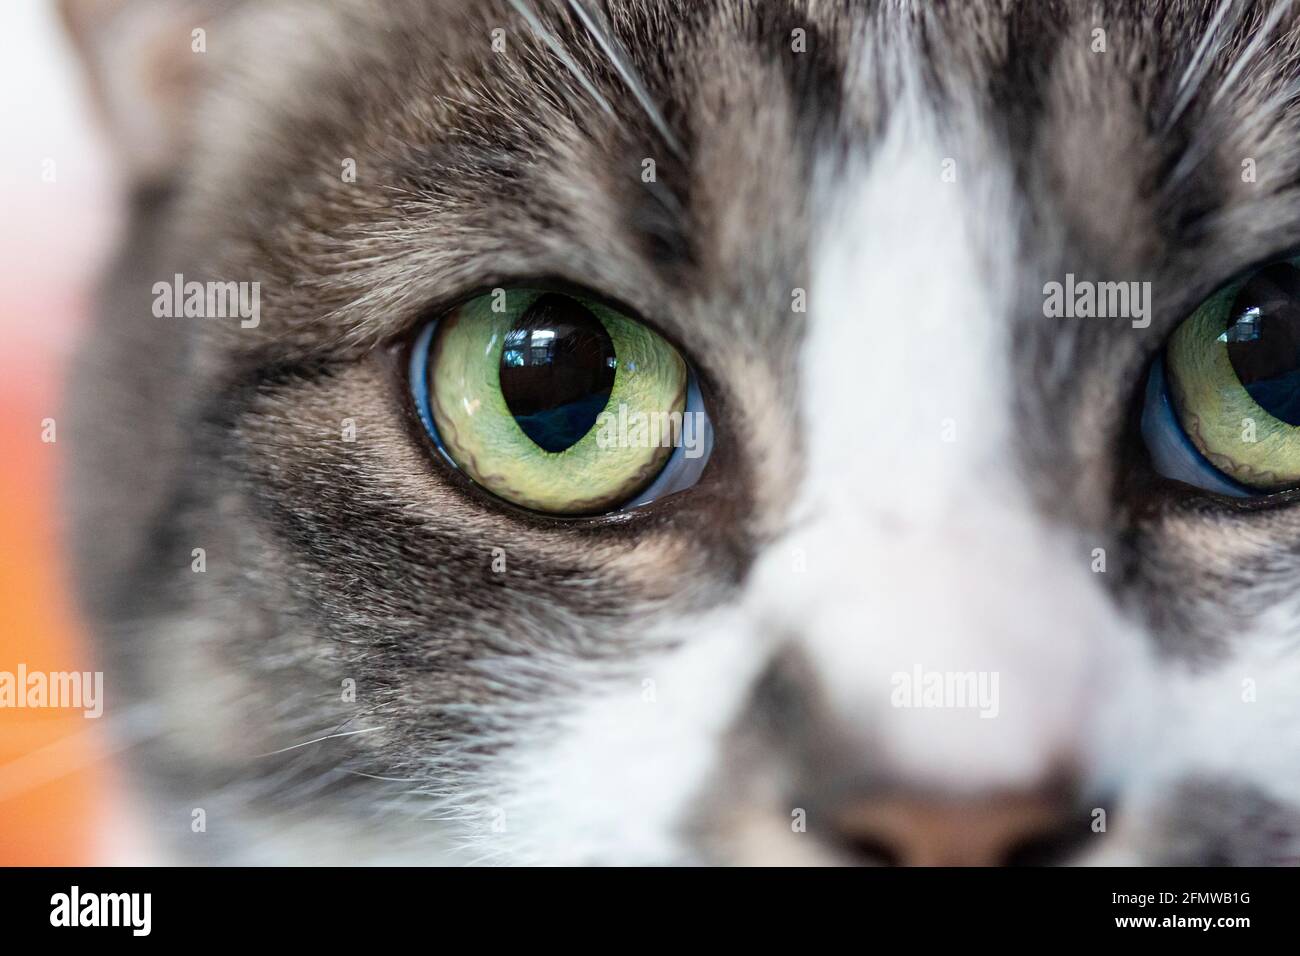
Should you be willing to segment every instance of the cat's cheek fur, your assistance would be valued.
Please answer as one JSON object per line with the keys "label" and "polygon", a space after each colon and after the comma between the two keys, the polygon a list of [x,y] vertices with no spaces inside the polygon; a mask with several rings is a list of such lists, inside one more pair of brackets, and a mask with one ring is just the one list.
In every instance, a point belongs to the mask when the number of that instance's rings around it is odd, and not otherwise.
{"label": "cat's cheek fur", "polygon": [[496,833],[481,827],[472,835],[475,850],[489,861],[564,864],[655,864],[700,862],[701,847],[691,839],[692,800],[705,801],[704,791],[717,769],[721,742],[741,710],[763,658],[761,636],[739,608],[676,623],[680,649],[645,656],[628,668],[632,676],[616,681],[588,680],[589,691],[554,721],[541,722],[517,738],[509,753],[483,770],[482,783],[462,798],[470,805],[499,807],[502,826]]}

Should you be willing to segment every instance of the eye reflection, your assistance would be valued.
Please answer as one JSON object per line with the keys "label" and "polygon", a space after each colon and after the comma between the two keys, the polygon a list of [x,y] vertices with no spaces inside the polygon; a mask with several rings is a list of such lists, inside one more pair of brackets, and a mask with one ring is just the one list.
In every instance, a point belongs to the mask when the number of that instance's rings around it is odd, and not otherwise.
{"label": "eye reflection", "polygon": [[1300,259],[1291,258],[1266,264],[1216,290],[1172,333],[1161,358],[1152,364],[1141,430],[1157,472],[1215,493],[1239,497],[1258,497],[1300,487]]}
{"label": "eye reflection", "polygon": [[1300,425],[1300,270],[1289,263],[1279,263],[1261,270],[1249,279],[1235,298],[1229,314],[1235,318],[1220,338],[1225,344],[1233,370],[1251,398],[1274,417],[1291,425]]}
{"label": "eye reflection", "polygon": [[571,447],[590,431],[601,411],[605,408],[613,388],[617,364],[613,342],[601,322],[579,302],[565,295],[544,294],[521,314],[516,325],[506,333],[499,372],[502,396],[519,427],[544,451],[556,453]]}

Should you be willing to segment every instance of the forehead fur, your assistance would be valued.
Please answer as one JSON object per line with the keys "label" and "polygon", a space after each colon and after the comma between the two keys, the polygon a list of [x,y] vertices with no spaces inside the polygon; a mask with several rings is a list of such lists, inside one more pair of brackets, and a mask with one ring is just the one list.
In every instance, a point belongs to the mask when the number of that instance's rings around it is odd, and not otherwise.
{"label": "forehead fur", "polygon": [[[952,160],[969,171],[991,162],[1011,165],[1025,201],[1021,304],[1020,362],[1052,391],[1051,416],[1088,430],[1082,435],[1050,426],[1048,458],[1060,459],[1060,444],[1101,446],[1125,394],[1054,372],[1084,366],[1071,356],[1101,355],[1120,367],[1141,362],[1161,333],[1222,278],[1299,240],[1297,113],[1291,77],[1300,31],[1290,4],[1194,3],[762,4],[612,3],[603,8],[548,2],[248,4],[245,21],[228,24],[227,61],[216,70],[174,218],[178,251],[193,247],[209,272],[262,280],[266,321],[257,334],[232,335],[218,349],[265,362],[358,353],[410,328],[420,314],[481,287],[542,275],[576,282],[630,305],[693,351],[787,371],[805,317],[789,309],[791,290],[811,283],[806,255],[813,156],[869,154],[889,117],[901,44],[924,65],[923,83],[941,122],[953,122]],[[1065,274],[1155,282],[1157,326],[1144,335],[1070,322],[1038,323],[1042,284]],[[1109,480],[1099,465],[1086,470],[1090,486]],[[342,183],[340,168],[355,161],[357,183]],[[1246,159],[1259,171],[1249,184],[1239,174]],[[985,136],[961,138],[962,125],[984,127]]]}
{"label": "forehead fur", "polygon": [[[1164,324],[1205,290],[1177,291],[1197,278],[1231,272],[1298,239],[1294,206],[1300,159],[1292,71],[1300,30],[1289,4],[1116,3],[899,5],[610,3],[605,9],[548,2],[249,4],[245,23],[228,25],[230,62],[220,65],[186,175],[179,220],[206,224],[197,244],[222,256],[212,269],[263,278],[270,322],[261,336],[242,336],[228,347],[306,352],[365,348],[408,326],[417,312],[476,287],[543,272],[591,286],[656,318],[688,346],[713,347],[724,337],[768,340],[767,354],[788,347],[802,320],[784,308],[791,286],[806,286],[807,193],[813,155],[871,151],[899,82],[889,45],[906,44],[920,59],[936,113],[983,125],[1007,156],[953,155],[958,163],[1010,162],[1034,215],[1022,225],[1036,257],[1023,271],[1027,297],[1061,272],[1161,279]],[[1087,330],[1056,328],[1047,344],[1027,332],[1027,349],[1050,352],[1071,348]],[[357,183],[343,184],[339,167],[348,158],[357,163]],[[712,306],[708,321],[693,315],[685,296]],[[1255,182],[1240,179],[1246,158],[1257,163]],[[654,183],[644,182],[645,162],[654,162]]]}

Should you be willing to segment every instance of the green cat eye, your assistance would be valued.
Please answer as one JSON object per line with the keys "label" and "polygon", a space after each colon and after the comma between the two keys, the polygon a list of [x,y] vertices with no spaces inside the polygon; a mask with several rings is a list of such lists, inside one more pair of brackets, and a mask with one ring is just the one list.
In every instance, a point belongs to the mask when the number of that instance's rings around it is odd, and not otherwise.
{"label": "green cat eye", "polygon": [[1300,258],[1272,263],[1226,286],[1207,299],[1173,334],[1165,354],[1169,393],[1183,431],[1203,457],[1226,477],[1250,490],[1268,492],[1300,485]]}
{"label": "green cat eye", "polygon": [[536,289],[500,289],[463,303],[426,328],[412,354],[412,387],[422,420],[448,459],[482,487],[512,504],[536,511],[566,516],[599,514],[624,506],[650,487],[691,438],[688,399],[699,396],[686,363],[676,349],[644,324],[587,296]]}

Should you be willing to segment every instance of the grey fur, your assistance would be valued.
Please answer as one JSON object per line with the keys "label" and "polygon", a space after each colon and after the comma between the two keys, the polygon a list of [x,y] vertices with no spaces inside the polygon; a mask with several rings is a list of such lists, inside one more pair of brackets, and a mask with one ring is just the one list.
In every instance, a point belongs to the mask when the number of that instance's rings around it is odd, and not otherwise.
{"label": "grey fur", "polygon": [[[537,730],[584,680],[620,674],[650,640],[645,623],[723,606],[743,583],[756,551],[781,536],[799,475],[798,355],[804,317],[789,311],[789,289],[809,285],[812,170],[828,157],[868,156],[890,113],[889,59],[863,53],[910,36],[925,56],[925,94],[941,118],[976,120],[1006,157],[1025,208],[1018,306],[1012,314],[1021,472],[1045,521],[1109,548],[1115,602],[1144,624],[1163,654],[1195,663],[1229,654],[1237,632],[1291,595],[1300,569],[1300,511],[1241,509],[1161,484],[1142,459],[1129,414],[1147,363],[1175,323],[1223,280],[1252,263],[1300,245],[1300,20],[1288,4],[1161,2],[915,4],[612,0],[601,14],[608,36],[559,4],[437,0],[222,4],[176,161],[161,179],[137,182],[130,234],[104,288],[103,314],[76,373],[70,488],[78,582],[107,657],[109,684],[150,705],[157,736],[137,755],[167,840],[198,859],[256,858],[253,834],[303,821],[374,834],[376,853],[413,835],[444,839],[423,817],[473,815],[485,770],[519,735]],[[473,291],[544,275],[597,290],[657,323],[699,366],[721,438],[702,484],[643,513],[562,523],[505,509],[436,463],[411,414],[396,352],[423,319]],[[1148,330],[1041,319],[1041,285],[1065,272],[1153,281],[1157,313]],[[152,317],[150,286],[174,275],[262,283],[261,325]],[[1180,862],[1262,862],[1256,837],[1200,827],[1194,814],[1173,817]],[[191,838],[188,812],[198,805],[241,825],[209,840]],[[1257,158],[1260,181],[1247,190],[1235,175],[1242,156]],[[1107,27],[1108,55],[1088,51],[1093,25]],[[790,55],[792,28],[807,30],[808,54]],[[492,548],[505,548],[510,574],[490,573]],[[368,732],[285,751],[307,740],[354,729]],[[639,180],[642,158],[657,161],[657,184]],[[358,704],[340,702],[342,680],[357,681]],[[342,419],[357,420],[357,443],[339,440]],[[190,571],[192,548],[206,549],[207,573]],[[356,159],[357,183],[340,182],[340,162]],[[505,29],[506,53],[491,52],[491,30]],[[1294,808],[1274,818],[1294,838]],[[519,10],[546,26],[537,36]]]}

